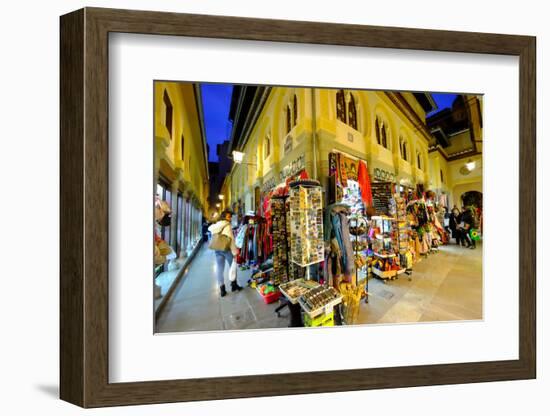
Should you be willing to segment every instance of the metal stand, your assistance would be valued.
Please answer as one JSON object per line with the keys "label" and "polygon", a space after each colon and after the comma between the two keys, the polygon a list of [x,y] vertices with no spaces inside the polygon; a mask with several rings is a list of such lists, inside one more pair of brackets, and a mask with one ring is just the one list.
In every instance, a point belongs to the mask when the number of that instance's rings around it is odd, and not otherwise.
{"label": "metal stand", "polygon": [[[360,215],[355,215],[350,218],[355,218],[356,224],[357,229],[359,229],[359,224],[361,220],[364,221],[365,227],[365,232],[363,236],[365,237],[366,251],[368,254],[368,222],[367,217]],[[368,291],[368,282],[369,278],[368,267],[368,260],[370,256],[366,255],[366,263],[364,267],[365,269],[365,280],[366,278],[365,287],[365,303],[369,303],[368,296],[369,296]],[[355,247],[354,254],[356,258],[360,251],[358,248],[358,244],[360,233],[354,234],[355,238]],[[355,273],[356,283],[358,284],[359,279],[358,276],[359,272],[359,268],[355,266]]]}

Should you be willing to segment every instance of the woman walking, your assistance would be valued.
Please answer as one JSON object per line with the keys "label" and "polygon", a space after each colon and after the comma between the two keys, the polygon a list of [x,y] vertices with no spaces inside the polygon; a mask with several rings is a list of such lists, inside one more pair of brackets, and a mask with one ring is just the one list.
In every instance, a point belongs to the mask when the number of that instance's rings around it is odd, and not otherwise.
{"label": "woman walking", "polygon": [[[234,260],[234,256],[238,255],[238,249],[235,244],[235,240],[231,226],[231,220],[233,213],[229,210],[225,210],[221,213],[220,220],[213,224],[208,229],[212,234],[212,236],[209,248],[215,251],[216,262],[217,266],[217,279],[220,290],[221,297],[223,297],[227,294],[224,279],[224,275],[225,263],[227,262],[230,268]],[[242,289],[237,283],[235,275],[231,281],[231,291],[238,291]]]}

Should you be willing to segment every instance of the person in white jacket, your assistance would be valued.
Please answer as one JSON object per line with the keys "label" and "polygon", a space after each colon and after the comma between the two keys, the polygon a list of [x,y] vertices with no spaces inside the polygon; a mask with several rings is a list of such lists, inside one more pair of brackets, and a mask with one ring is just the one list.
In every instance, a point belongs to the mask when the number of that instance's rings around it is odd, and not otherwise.
{"label": "person in white jacket", "polygon": [[[215,250],[215,254],[217,267],[217,277],[221,298],[227,294],[224,281],[224,276],[225,262],[227,262],[231,268],[234,258],[238,253],[238,249],[235,244],[235,240],[231,226],[231,219],[233,213],[229,210],[224,210],[220,216],[220,220],[210,226],[208,229],[213,235],[220,233],[230,238],[230,250]],[[242,289],[237,283],[236,278],[231,281],[231,292],[238,291]]]}

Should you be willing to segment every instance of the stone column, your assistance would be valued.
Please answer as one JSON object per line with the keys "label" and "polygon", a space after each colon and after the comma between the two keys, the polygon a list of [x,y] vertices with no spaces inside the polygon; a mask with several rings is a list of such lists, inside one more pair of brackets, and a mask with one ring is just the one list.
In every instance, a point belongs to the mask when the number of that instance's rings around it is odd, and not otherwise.
{"label": "stone column", "polygon": [[200,236],[200,211],[197,204],[197,206],[195,208],[195,223],[196,227],[195,232],[195,239],[196,243],[198,243]]}
{"label": "stone column", "polygon": [[194,204],[194,200],[192,201],[191,212],[191,240],[192,248],[194,248],[196,240],[196,225],[195,221],[196,217],[196,210]]}
{"label": "stone column", "polygon": [[171,193],[172,197],[171,204],[171,213],[172,211],[170,230],[170,241],[168,242],[175,251],[175,247],[177,247],[177,203],[178,187],[179,183],[176,179],[171,185]]}
{"label": "stone column", "polygon": [[181,245],[182,243],[182,248],[181,253],[182,257],[187,257],[188,235],[188,226],[187,222],[188,210],[188,204],[187,200],[184,195],[183,202],[183,207],[182,228],[183,226],[182,235],[182,240]]}
{"label": "stone column", "polygon": [[191,222],[192,214],[192,197],[189,197],[186,204],[187,204],[187,208],[186,212],[187,214],[186,222],[187,226],[186,228],[187,248],[187,255],[189,256],[192,252],[193,247],[192,238],[192,220]]}

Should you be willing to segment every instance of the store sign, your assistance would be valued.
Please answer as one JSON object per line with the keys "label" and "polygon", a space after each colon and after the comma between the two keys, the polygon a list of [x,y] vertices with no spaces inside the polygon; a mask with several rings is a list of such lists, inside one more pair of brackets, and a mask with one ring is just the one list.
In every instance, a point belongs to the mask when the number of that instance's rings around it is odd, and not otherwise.
{"label": "store sign", "polygon": [[394,182],[396,181],[396,177],[395,173],[379,168],[374,168],[374,179],[378,181],[389,182]]}
{"label": "store sign", "polygon": [[290,163],[283,167],[280,174],[280,180],[281,182],[285,181],[288,177],[295,175],[304,169],[305,169],[305,156],[301,155]]}
{"label": "store sign", "polygon": [[278,176],[275,176],[265,181],[261,186],[261,192],[264,193],[274,188],[279,184],[284,182],[288,178],[296,175],[305,169],[305,156],[301,155],[290,163],[284,166]]}
{"label": "store sign", "polygon": [[261,192],[264,193],[270,190],[275,187],[278,183],[277,179],[273,177],[263,182],[261,188]]}

